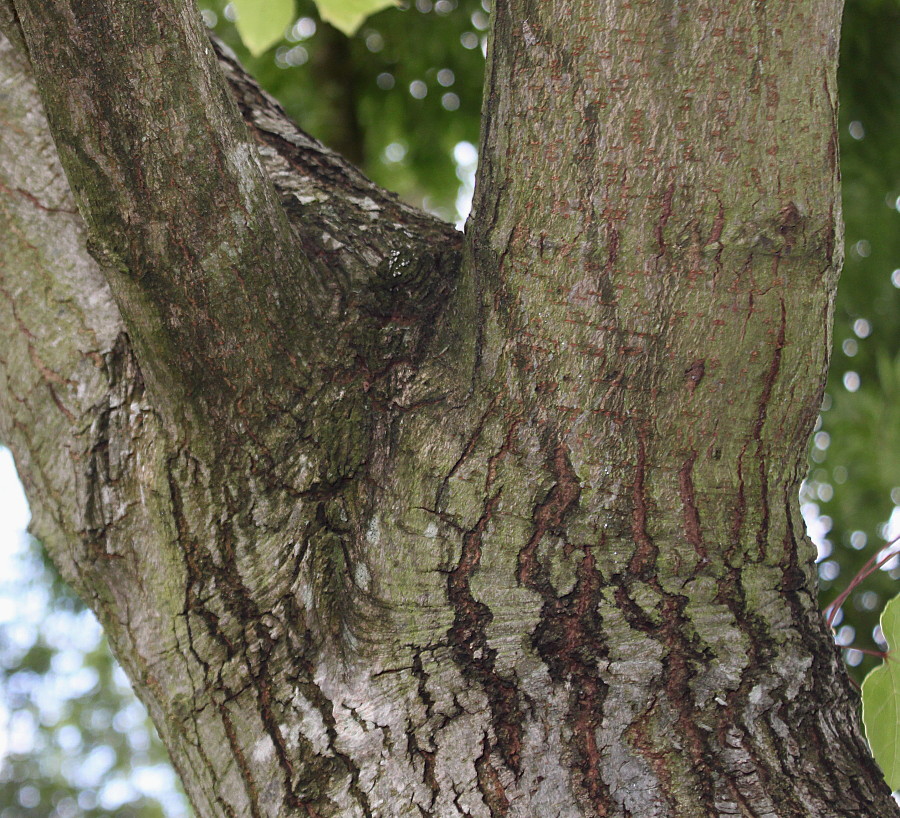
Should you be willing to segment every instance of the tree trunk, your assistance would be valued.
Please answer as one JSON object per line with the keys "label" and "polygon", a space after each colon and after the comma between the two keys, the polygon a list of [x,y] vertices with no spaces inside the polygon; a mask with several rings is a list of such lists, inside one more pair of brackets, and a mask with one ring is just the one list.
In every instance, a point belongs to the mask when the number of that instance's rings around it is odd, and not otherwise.
{"label": "tree trunk", "polygon": [[806,445],[822,395],[840,250],[835,80],[840,2],[755,0],[695,7],[664,0],[497,0],[476,203],[465,238],[378,189],[342,160],[297,130],[220,47],[217,58],[187,0],[4,0],[0,7],[0,112],[2,374],[0,433],[13,449],[34,510],[33,529],[97,616],[155,722],[199,816],[434,816],[889,816],[897,809],[858,732],[857,703],[816,604],[814,554],[796,507]]}

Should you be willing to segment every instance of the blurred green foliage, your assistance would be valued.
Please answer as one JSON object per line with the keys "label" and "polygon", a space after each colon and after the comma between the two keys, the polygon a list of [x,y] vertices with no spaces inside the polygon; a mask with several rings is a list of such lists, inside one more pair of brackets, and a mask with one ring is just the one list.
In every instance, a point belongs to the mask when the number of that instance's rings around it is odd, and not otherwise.
{"label": "blurred green foliage", "polygon": [[294,20],[294,0],[231,0],[236,17],[236,26],[244,44],[254,56],[260,55],[283,37],[286,28],[292,25]]}
{"label": "blurred green foliage", "polygon": [[[841,56],[841,138],[847,256],[835,316],[833,365],[819,426],[811,447],[811,475],[803,491],[804,512],[819,543],[822,599],[825,605],[843,589],[865,561],[885,544],[886,524],[900,498],[900,344],[900,323],[896,320],[900,287],[900,25],[898,0],[847,0]],[[459,165],[478,141],[487,10],[480,0],[414,0],[370,17],[350,39],[320,20],[312,0],[297,0],[297,19],[279,45],[255,58],[242,45],[224,0],[199,2],[207,25],[232,48],[261,83],[306,130],[357,163],[375,181],[450,221],[457,220],[457,200],[467,170]],[[16,593],[46,596],[41,626],[0,626],[0,693],[9,713],[8,745],[0,774],[0,818],[171,818],[190,814],[174,783],[162,794],[139,786],[142,776],[168,781],[160,765],[164,753],[100,636],[84,638],[97,625],[58,580],[54,571],[29,552],[30,578]],[[878,572],[850,596],[837,635],[858,677],[877,662],[848,647],[878,649],[872,633],[885,602],[898,590],[899,569]]]}
{"label": "blurred green foliage", "polygon": [[[322,20],[329,22],[349,37],[354,35],[364,20],[379,10],[398,5],[396,0],[314,0]],[[257,0],[257,2],[266,2],[269,0]]]}
{"label": "blurred green foliage", "polygon": [[142,705],[136,700],[125,675],[114,660],[95,618],[62,582],[35,541],[31,539],[19,554],[12,572],[15,588],[8,587],[9,577],[0,587],[0,601],[16,601],[18,617],[0,627],[0,699],[7,712],[7,724],[0,727],[5,756],[0,771],[0,817],[5,818],[175,818],[191,814],[166,756]]}
{"label": "blurred green foliage", "polygon": [[[900,512],[887,524],[900,502],[900,214],[900,6],[897,0],[847,0],[839,71],[841,156],[846,256],[836,304],[832,364],[819,428],[810,451],[811,471],[803,499],[823,516],[821,530],[829,527],[820,566],[822,604],[830,604],[874,553],[886,545],[886,537],[900,535]],[[882,649],[875,632],[883,605],[900,590],[900,570],[891,562],[855,589],[836,624],[839,644],[870,650]],[[857,680],[878,663],[878,658],[849,650],[844,652]]]}

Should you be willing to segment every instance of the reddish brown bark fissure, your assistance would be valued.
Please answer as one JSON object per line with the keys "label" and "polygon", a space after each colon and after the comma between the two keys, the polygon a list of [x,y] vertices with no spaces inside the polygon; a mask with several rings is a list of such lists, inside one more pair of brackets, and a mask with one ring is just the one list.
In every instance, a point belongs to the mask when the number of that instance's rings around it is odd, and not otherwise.
{"label": "reddish brown bark fissure", "polygon": [[693,547],[700,561],[699,568],[711,561],[703,541],[702,529],[697,506],[692,476],[692,470],[698,453],[692,450],[679,471],[679,491],[683,508],[685,533],[688,540]]}
{"label": "reddish brown bark fissure", "polygon": [[[458,565],[448,576],[448,597],[455,612],[454,624],[447,637],[454,648],[454,658],[461,667],[464,674],[482,686],[488,696],[497,746],[504,760],[514,772],[519,766],[519,739],[522,708],[516,683],[499,675],[495,668],[496,651],[488,645],[485,630],[493,618],[490,609],[473,597],[469,585],[469,579],[481,560],[482,538],[503,492],[498,490],[488,501],[483,512],[474,529],[463,535],[462,556]],[[490,760],[485,760],[486,769],[490,769]]]}
{"label": "reddish brown bark fissure", "polygon": [[486,735],[482,747],[482,753],[475,761],[475,768],[477,773],[479,790],[483,793],[485,802],[489,809],[492,818],[501,818],[509,813],[509,802],[502,782],[490,759],[492,752],[492,746]]}
{"label": "reddish brown bark fissure", "polygon": [[[522,704],[515,680],[503,677],[495,669],[496,650],[489,646],[485,631],[493,617],[489,608],[472,596],[469,579],[481,561],[483,536],[501,499],[502,487],[491,494],[496,475],[496,465],[510,450],[519,421],[513,420],[501,447],[488,461],[485,479],[485,493],[490,496],[475,527],[463,534],[461,559],[448,578],[448,598],[455,612],[453,625],[447,636],[454,649],[453,656],[465,675],[481,685],[487,694],[490,705],[497,749],[504,761],[515,774],[519,769]],[[499,780],[490,760],[490,751],[479,759],[479,783],[488,789],[483,792],[494,810],[499,809],[495,790]],[[479,427],[448,476],[448,481],[475,445],[483,427]],[[486,736],[485,747],[492,748]]]}
{"label": "reddish brown bark fissure", "polygon": [[[566,515],[577,506],[581,492],[580,482],[569,461],[566,446],[560,443],[552,451],[549,468],[556,482],[546,497],[535,509],[532,515],[534,530],[529,542],[518,554],[518,582],[538,592],[543,600],[540,619],[531,636],[531,642],[546,664],[551,678],[570,687],[568,717],[572,732],[572,745],[576,759],[576,780],[599,817],[609,814],[610,790],[601,777],[601,753],[597,743],[596,731],[600,724],[607,685],[599,678],[599,665],[606,659],[607,649],[603,635],[603,622],[597,611],[604,582],[592,552],[594,544],[575,544],[568,540],[564,525]],[[577,566],[575,586],[567,595],[557,596],[543,566],[536,557],[536,548],[547,534],[561,536],[565,552],[582,551],[583,555]]]}
{"label": "reddish brown bark fissure", "polygon": [[633,541],[637,547],[631,559],[628,572],[632,576],[644,579],[652,573],[658,553],[658,549],[649,535],[647,528],[648,511],[645,484],[647,463],[646,442],[646,434],[640,430],[637,435],[637,454],[634,472],[632,491],[632,519],[631,530]]}

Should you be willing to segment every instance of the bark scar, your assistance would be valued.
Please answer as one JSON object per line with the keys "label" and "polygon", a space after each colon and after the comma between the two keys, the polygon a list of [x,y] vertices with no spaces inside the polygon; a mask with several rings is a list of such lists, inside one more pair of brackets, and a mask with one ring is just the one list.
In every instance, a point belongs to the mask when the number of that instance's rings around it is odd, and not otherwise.
{"label": "bark scar", "polygon": [[697,456],[696,452],[692,451],[679,472],[679,490],[683,508],[683,514],[685,529],[688,541],[693,547],[699,558],[701,566],[709,563],[709,556],[703,541],[699,512],[697,507],[692,475],[693,466]]}

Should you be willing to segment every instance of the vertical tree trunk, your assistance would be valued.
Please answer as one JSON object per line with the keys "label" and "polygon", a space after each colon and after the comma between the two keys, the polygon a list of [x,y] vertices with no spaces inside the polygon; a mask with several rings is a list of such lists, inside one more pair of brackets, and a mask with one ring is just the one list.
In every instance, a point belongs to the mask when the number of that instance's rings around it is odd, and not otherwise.
{"label": "vertical tree trunk", "polygon": [[[286,122],[226,55],[219,60],[257,144],[251,151],[181,0],[124,10],[111,0],[14,0],[34,71],[67,174],[76,188],[108,286],[86,254],[84,232],[51,154],[30,81],[8,43],[1,52],[4,116],[21,130],[2,150],[3,290],[8,343],[0,416],[36,508],[36,530],[101,619],[172,755],[199,816],[502,816],[893,816],[897,810],[859,735],[855,701],[816,605],[813,554],[796,507],[806,442],[822,395],[834,283],[840,263],[834,80],[840,3],[776,0],[693,7],[662,0],[501,0],[495,11],[477,197],[462,263],[453,232],[398,204]],[[180,121],[205,126],[153,131],[164,94],[178,97]],[[191,161],[220,124],[214,162]],[[184,76],[172,76],[163,56],[186,52]],[[93,41],[99,20],[116,22],[108,40]],[[84,122],[83,100],[99,100],[96,120]],[[167,148],[159,153],[142,138],[151,131]],[[173,151],[183,176],[163,173]]]}

